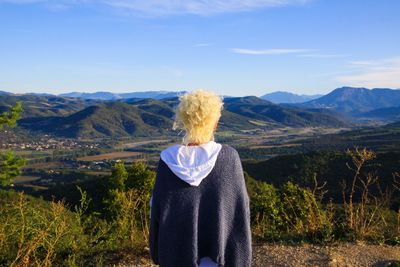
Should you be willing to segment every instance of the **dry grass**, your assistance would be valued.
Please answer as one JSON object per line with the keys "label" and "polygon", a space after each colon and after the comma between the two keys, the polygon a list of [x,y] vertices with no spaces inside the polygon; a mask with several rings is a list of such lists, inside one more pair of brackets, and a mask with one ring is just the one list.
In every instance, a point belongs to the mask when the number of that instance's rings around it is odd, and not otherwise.
{"label": "dry grass", "polygon": [[3,225],[0,229],[0,245],[1,255],[9,257],[9,266],[51,266],[54,262],[61,244],[69,244],[74,240],[67,237],[71,235],[71,212],[68,210],[63,202],[50,202],[49,210],[43,211],[31,207],[27,198],[23,193],[19,193],[17,199],[0,209],[0,213],[4,216],[1,220]]}
{"label": "dry grass", "polygon": [[[347,150],[347,154],[351,157],[352,162],[346,166],[355,174],[349,184],[342,180],[342,194],[346,219],[346,223],[349,230],[353,231],[355,239],[360,240],[368,238],[382,236],[383,230],[389,226],[384,212],[389,209],[391,197],[393,193],[392,191],[382,191],[379,182],[379,177],[373,172],[363,173],[362,170],[366,163],[372,160],[376,157],[376,153],[365,148],[363,149],[358,149],[357,147],[353,150]],[[371,193],[371,187],[377,187],[380,193],[374,194]],[[359,196],[356,202],[355,197],[358,192]]]}

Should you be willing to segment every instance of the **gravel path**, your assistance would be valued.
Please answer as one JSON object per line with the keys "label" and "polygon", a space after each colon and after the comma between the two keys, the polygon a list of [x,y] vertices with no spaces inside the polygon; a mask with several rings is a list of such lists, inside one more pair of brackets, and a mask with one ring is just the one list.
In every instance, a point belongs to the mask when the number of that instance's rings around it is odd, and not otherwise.
{"label": "gravel path", "polygon": [[[271,244],[257,244],[253,245],[253,261],[252,266],[261,267],[268,266],[287,267],[285,266],[306,267],[316,266],[333,267],[358,267],[371,266],[375,267],[386,266],[400,266],[400,246],[371,245],[367,244],[340,243],[336,245],[324,246],[311,245],[309,244],[294,246]],[[157,266],[150,263],[148,258],[127,258],[118,264],[109,266],[131,267],[132,266],[144,267]],[[398,265],[392,264],[397,261]]]}
{"label": "gravel path", "polygon": [[372,245],[354,244],[346,243],[337,245],[325,246],[308,245],[296,246],[270,245],[255,245],[254,249],[253,266],[327,266],[331,267],[352,266],[389,266],[389,263],[400,259],[400,247]]}

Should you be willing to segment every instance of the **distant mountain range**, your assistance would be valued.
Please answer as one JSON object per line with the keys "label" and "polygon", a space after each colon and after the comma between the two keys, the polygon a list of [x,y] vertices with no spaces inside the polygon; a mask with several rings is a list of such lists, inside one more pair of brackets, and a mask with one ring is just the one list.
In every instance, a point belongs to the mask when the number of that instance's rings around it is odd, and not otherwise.
{"label": "distant mountain range", "polygon": [[316,94],[318,95],[300,95],[288,92],[282,91],[278,91],[270,93],[269,93],[259,97],[262,99],[267,100],[277,104],[284,103],[301,103],[315,99],[320,97],[324,95],[322,95]]}
{"label": "distant mountain range", "polygon": [[184,94],[187,91],[172,92],[174,91],[145,91],[141,92],[123,93],[100,92],[90,93],[74,92],[61,94],[58,96],[66,97],[70,97],[87,99],[108,100],[126,99],[131,98],[145,98],[160,99],[174,97]]}
{"label": "distant mountain range", "polygon": [[328,94],[316,99],[304,103],[299,105],[300,107],[315,108],[326,108],[350,115],[356,115],[378,109],[400,106],[400,90],[398,89],[377,88],[373,89],[346,87],[342,87],[334,90]]}
{"label": "distant mountain range", "polygon": [[[18,125],[26,129],[68,137],[100,137],[141,136],[170,132],[175,107],[178,103],[177,92],[154,91],[152,92],[141,92],[126,94],[113,100],[90,99],[68,96],[58,96],[42,94],[16,94],[0,92],[0,112],[7,110],[18,101],[23,102],[23,115]],[[223,113],[220,122],[220,129],[239,131],[243,130],[266,129],[289,126],[293,127],[318,126],[338,127],[347,126],[354,120],[363,123],[364,121],[375,120],[391,122],[400,120],[400,90],[390,89],[374,89],[343,87],[336,89],[327,95],[304,103],[287,104],[275,104],[271,102],[254,96],[242,97],[225,97]]]}
{"label": "distant mountain range", "polygon": [[76,98],[69,98],[52,95],[28,94],[22,94],[0,93],[0,113],[9,110],[17,101],[21,101],[23,105],[23,110],[22,117],[54,116],[65,116],[81,110],[87,107],[101,103],[102,101],[95,100],[91,100]]}
{"label": "distant mountain range", "polygon": [[10,93],[4,91],[0,91],[0,95],[9,95]]}

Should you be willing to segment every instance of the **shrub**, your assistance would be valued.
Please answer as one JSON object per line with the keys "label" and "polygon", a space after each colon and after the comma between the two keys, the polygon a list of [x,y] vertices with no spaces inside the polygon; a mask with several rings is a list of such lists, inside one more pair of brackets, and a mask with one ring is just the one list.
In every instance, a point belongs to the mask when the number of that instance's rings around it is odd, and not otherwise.
{"label": "shrub", "polygon": [[253,233],[256,238],[260,238],[264,240],[315,238],[326,240],[332,231],[332,223],[318,201],[310,190],[288,182],[279,190],[271,185],[264,182],[257,182],[250,191],[251,214]]}
{"label": "shrub", "polygon": [[326,221],[325,213],[322,209],[320,204],[319,204],[310,190],[299,186],[288,181],[281,190],[281,196],[282,206],[286,207],[282,211],[286,223],[287,231],[293,231],[299,234],[310,234],[320,231]]}
{"label": "shrub", "polygon": [[146,165],[142,162],[138,161],[133,163],[127,170],[122,162],[117,162],[112,169],[112,173],[109,179],[109,187],[108,192],[103,201],[107,207],[107,217],[110,222],[115,222],[113,235],[118,239],[130,240],[130,246],[135,246],[140,240],[144,245],[148,240],[150,209],[149,203],[155,178],[155,172],[148,169]]}
{"label": "shrub", "polygon": [[250,204],[251,210],[251,216],[253,228],[253,232],[257,237],[261,237],[263,238],[268,237],[272,238],[279,237],[279,233],[280,233],[283,226],[284,222],[282,218],[282,212],[283,208],[277,190],[272,185],[265,183],[259,183],[252,193],[251,198]]}

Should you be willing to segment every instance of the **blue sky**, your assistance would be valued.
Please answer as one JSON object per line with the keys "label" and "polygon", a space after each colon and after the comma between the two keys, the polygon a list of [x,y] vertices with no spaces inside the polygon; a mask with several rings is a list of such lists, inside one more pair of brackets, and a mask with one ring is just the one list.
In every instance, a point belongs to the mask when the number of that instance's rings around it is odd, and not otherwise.
{"label": "blue sky", "polygon": [[225,95],[259,95],[278,90],[282,90],[305,94],[325,93],[344,85],[370,87],[383,87],[400,88],[400,0],[248,0],[244,1],[228,0],[166,0],[162,1],[150,0],[0,0],[0,90],[17,93],[34,92],[63,93],[73,91],[93,92],[98,91],[125,92],[151,90],[192,90],[198,88],[206,88]]}

